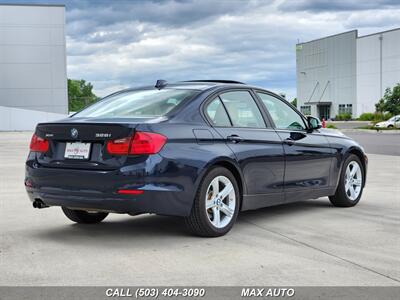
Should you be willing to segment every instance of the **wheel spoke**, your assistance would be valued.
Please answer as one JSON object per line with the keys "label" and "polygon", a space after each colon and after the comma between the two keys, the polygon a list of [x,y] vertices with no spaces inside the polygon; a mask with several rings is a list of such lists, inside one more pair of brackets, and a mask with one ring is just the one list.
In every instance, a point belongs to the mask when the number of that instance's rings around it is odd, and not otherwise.
{"label": "wheel spoke", "polygon": [[359,168],[358,164],[353,164],[352,167],[353,165],[352,171],[351,169],[350,176],[353,177],[354,177]]}
{"label": "wheel spoke", "polygon": [[348,166],[346,170],[346,173],[345,178],[349,180],[351,178],[350,171],[350,166]]}
{"label": "wheel spoke", "polygon": [[216,207],[215,207],[211,210],[213,210],[213,219],[212,223],[217,227],[219,227],[220,223],[220,212],[218,208]]}
{"label": "wheel spoke", "polygon": [[212,200],[208,200],[206,203],[206,208],[207,210],[214,207],[215,206],[214,199],[210,199]]}
{"label": "wheel spoke", "polygon": [[345,191],[348,192],[350,188],[350,184],[348,181],[345,185]]}
{"label": "wheel spoke", "polygon": [[362,181],[360,180],[362,179],[354,179],[353,181],[353,185],[357,186],[361,186]]}
{"label": "wheel spoke", "polygon": [[221,208],[221,212],[224,213],[227,217],[231,218],[233,216],[234,212],[234,210],[229,207],[229,206],[224,203],[222,203]]}
{"label": "wheel spoke", "polygon": [[214,178],[211,183],[211,184],[213,191],[213,197],[211,198],[215,198],[216,196],[219,192],[219,182],[218,178]]}
{"label": "wheel spoke", "polygon": [[349,190],[350,192],[350,196],[353,201],[356,197],[356,194],[353,186],[350,186]]}
{"label": "wheel spoke", "polygon": [[226,198],[232,191],[233,189],[233,185],[229,182],[220,193],[221,198],[222,200]]}

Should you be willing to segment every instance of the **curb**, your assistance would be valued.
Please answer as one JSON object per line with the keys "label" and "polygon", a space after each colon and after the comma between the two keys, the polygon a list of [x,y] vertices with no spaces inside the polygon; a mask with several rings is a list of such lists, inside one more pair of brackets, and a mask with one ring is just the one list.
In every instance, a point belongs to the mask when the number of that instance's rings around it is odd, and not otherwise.
{"label": "curb", "polygon": [[353,133],[361,132],[373,134],[400,134],[400,130],[382,130],[376,131],[378,130],[362,129],[336,129],[342,132],[355,132]]}

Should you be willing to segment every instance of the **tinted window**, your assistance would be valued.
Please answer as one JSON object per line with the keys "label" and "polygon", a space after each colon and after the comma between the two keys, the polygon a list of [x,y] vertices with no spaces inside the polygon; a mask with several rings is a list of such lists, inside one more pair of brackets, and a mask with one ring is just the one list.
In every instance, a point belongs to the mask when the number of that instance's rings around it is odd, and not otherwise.
{"label": "tinted window", "polygon": [[223,105],[219,98],[217,98],[208,104],[206,111],[207,113],[214,126],[223,126],[225,127],[229,126],[230,128],[231,124],[229,118]]}
{"label": "tinted window", "polygon": [[227,110],[234,127],[246,127],[261,128],[265,128],[265,124],[261,114],[254,100],[248,91],[235,91],[221,94],[220,96]]}
{"label": "tinted window", "polygon": [[279,99],[267,94],[261,93],[257,93],[267,108],[269,113],[274,121],[276,128],[281,129],[298,130],[302,130],[306,129],[305,123],[300,115],[289,106],[285,103]]}
{"label": "tinted window", "polygon": [[166,114],[178,105],[184,100],[193,96],[198,92],[193,90],[163,89],[161,90],[140,90],[125,92],[109,96],[103,100],[92,105],[75,115],[78,117],[100,117],[104,118],[115,117],[123,118],[140,117],[155,117],[162,116]]}

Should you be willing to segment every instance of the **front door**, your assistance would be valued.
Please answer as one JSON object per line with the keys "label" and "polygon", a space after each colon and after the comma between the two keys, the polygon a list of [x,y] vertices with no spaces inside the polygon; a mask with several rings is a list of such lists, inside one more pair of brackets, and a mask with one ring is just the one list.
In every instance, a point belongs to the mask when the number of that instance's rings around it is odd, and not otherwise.
{"label": "front door", "polygon": [[273,129],[268,127],[256,102],[249,91],[245,90],[239,90],[223,93],[211,101],[206,108],[206,112],[211,122],[216,130],[226,142],[228,146],[235,154],[241,168],[247,189],[246,201],[243,202],[243,209],[250,209],[274,204],[283,202],[284,198],[283,191],[284,169],[284,154],[281,140],[277,133]]}
{"label": "front door", "polygon": [[[333,152],[326,137],[319,133],[308,133],[305,131],[293,131],[279,130],[278,133],[284,143],[284,148],[286,160],[285,177],[284,183],[285,187],[286,201],[290,201],[310,198],[319,194],[317,190],[323,191],[329,189],[329,179],[331,163],[332,163]],[[312,193],[313,189],[315,193]]]}
{"label": "front door", "polygon": [[327,139],[325,136],[317,132],[308,133],[304,118],[287,104],[281,100],[269,94],[258,92],[257,94],[265,105],[279,135],[283,143],[286,164],[285,169],[284,184],[285,196],[287,202],[309,198],[319,194],[317,190],[322,191],[329,187],[329,183],[330,167],[332,162],[333,152]]}

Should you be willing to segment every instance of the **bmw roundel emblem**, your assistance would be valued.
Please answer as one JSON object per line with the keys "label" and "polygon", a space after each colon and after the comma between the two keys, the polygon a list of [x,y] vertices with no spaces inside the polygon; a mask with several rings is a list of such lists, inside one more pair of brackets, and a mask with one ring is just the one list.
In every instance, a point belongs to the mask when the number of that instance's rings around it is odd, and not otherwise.
{"label": "bmw roundel emblem", "polygon": [[78,136],[78,130],[76,128],[72,128],[71,131],[71,137],[73,138],[77,138]]}

